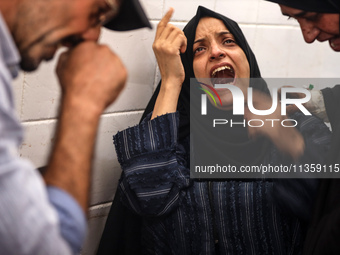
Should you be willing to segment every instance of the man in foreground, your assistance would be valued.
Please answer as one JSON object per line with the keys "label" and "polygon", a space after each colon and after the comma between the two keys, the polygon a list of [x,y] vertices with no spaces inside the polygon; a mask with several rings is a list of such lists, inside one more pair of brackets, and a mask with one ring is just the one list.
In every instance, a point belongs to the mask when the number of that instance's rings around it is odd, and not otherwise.
{"label": "man in foreground", "polygon": [[[0,254],[75,254],[79,252],[86,233],[86,211],[88,206],[92,156],[100,116],[104,109],[116,99],[126,82],[126,71],[120,59],[107,47],[97,43],[102,24],[114,30],[129,30],[150,25],[137,0],[0,0],[0,179]],[[17,156],[17,149],[22,141],[22,128],[16,116],[13,101],[12,80],[19,73],[19,64],[23,71],[34,71],[42,61],[52,59],[60,45],[68,46],[69,50],[62,54],[58,62],[57,73],[62,90],[60,110],[54,145],[47,168],[42,178],[30,163]]]}

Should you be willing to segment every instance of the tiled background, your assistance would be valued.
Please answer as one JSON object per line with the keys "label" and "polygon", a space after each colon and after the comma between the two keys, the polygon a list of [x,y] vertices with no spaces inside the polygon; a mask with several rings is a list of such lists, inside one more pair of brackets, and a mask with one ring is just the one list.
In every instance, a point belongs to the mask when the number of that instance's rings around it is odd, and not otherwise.
{"label": "tiled background", "polygon": [[[263,77],[305,77],[326,78],[339,76],[339,59],[340,55],[332,51],[327,43],[316,43],[308,45],[304,42],[296,21],[289,20],[281,15],[279,7],[275,4],[259,0],[141,0],[149,18],[155,27],[160,19],[169,7],[174,7],[175,12],[171,22],[182,28],[195,13],[198,5],[202,5],[228,16],[238,22],[243,30],[257,58]],[[137,31],[117,33],[104,30],[101,37],[101,42],[107,44],[121,57],[129,72],[128,83],[124,91],[116,102],[106,110],[102,117],[96,148],[92,187],[88,237],[81,254],[86,255],[95,254],[109,208],[111,204],[120,174],[120,170],[112,144],[112,137],[117,131],[138,123],[142,113],[160,77],[157,68],[151,45],[153,41],[155,30],[141,29]],[[55,61],[41,65],[38,71],[32,74],[23,73],[15,81],[16,100],[18,112],[26,131],[25,140],[20,150],[21,156],[28,158],[38,167],[46,164],[47,156],[53,140],[53,136],[59,99],[59,87],[54,73]]]}

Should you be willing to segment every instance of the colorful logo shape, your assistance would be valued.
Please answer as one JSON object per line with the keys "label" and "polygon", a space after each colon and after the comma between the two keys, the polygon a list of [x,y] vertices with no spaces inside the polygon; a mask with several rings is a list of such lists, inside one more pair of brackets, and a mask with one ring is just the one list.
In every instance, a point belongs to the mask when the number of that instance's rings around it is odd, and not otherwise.
{"label": "colorful logo shape", "polygon": [[[218,98],[221,105],[222,107],[222,102],[220,98],[220,97],[217,92],[214,88],[213,86],[209,85],[206,84],[202,82],[198,82],[199,84],[204,86],[208,88],[209,89],[214,92],[214,93],[217,97]],[[211,92],[209,90],[202,88],[198,88],[202,90],[211,97],[215,104],[216,107],[217,105],[216,101],[215,99]]]}

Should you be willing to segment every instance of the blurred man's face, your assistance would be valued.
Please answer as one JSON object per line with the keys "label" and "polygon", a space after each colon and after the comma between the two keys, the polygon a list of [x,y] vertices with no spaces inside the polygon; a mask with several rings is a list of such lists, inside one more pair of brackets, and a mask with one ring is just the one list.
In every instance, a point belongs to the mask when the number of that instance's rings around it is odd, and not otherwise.
{"label": "blurred man's face", "polygon": [[330,47],[335,51],[340,51],[340,41],[339,18],[339,14],[309,12],[281,5],[280,4],[281,10],[283,15],[288,16],[294,18],[299,22],[301,30],[303,34],[304,39],[307,43],[311,43],[317,40],[321,42],[325,41],[329,41]]}
{"label": "blurred man's face", "polygon": [[11,32],[19,50],[22,59],[21,66],[23,70],[28,71],[35,70],[43,60],[51,60],[60,45],[71,47],[84,40],[90,40],[97,41],[99,37],[101,25],[107,14],[112,15],[112,6],[119,6],[119,0],[28,0],[19,2],[17,15],[14,20],[14,24],[10,28]]}

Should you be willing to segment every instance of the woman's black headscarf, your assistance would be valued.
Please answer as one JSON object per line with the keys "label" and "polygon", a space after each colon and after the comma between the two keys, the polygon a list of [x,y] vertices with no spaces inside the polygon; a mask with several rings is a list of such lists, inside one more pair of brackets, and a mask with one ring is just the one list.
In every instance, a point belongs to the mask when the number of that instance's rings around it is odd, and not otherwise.
{"label": "woman's black headscarf", "polygon": [[[180,55],[185,71],[185,77],[179,98],[177,109],[180,115],[179,139],[183,139],[189,135],[190,131],[190,79],[195,77],[193,69],[193,44],[195,39],[196,29],[201,18],[206,17],[212,17],[221,20],[233,35],[237,43],[244,52],[249,63],[250,71],[250,78],[258,78],[256,82],[250,83],[250,86],[265,93],[269,94],[267,86],[263,79],[261,79],[261,75],[255,56],[247,42],[247,41],[237,23],[230,19],[222,15],[212,11],[204,7],[199,6],[196,14],[183,29],[184,33],[187,38],[187,49],[185,53]],[[225,155],[239,154],[237,151],[243,155],[247,153],[247,150],[254,152],[253,148],[258,147],[260,142],[263,143],[263,141],[258,141],[255,143],[248,140],[247,128],[235,128],[225,132],[225,137],[219,137],[216,143],[225,143],[224,148]],[[160,89],[161,81],[147,106],[142,118],[142,119],[153,110]],[[213,135],[203,131],[206,139],[217,139]],[[242,146],[230,142],[229,139],[233,139],[238,141],[242,141]],[[257,156],[253,152],[254,158],[258,158],[258,153],[264,154],[264,150],[257,150]],[[210,107],[215,111],[219,111],[214,107]],[[204,129],[203,123],[198,124]],[[226,112],[224,110],[222,115],[226,116]],[[249,157],[244,158],[249,160],[253,157]],[[231,116],[231,112],[229,112],[227,116]],[[239,146],[239,150],[237,150],[236,146]],[[244,119],[242,115],[240,119]]]}
{"label": "woman's black headscarf", "polygon": [[338,0],[266,0],[268,1],[280,4],[297,9],[311,12],[326,13],[339,13],[340,11],[340,1]]}

